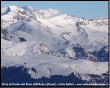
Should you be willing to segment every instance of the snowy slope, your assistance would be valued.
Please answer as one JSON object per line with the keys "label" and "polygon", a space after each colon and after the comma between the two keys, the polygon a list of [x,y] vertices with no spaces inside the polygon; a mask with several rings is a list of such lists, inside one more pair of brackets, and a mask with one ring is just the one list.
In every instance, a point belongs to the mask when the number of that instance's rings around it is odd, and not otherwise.
{"label": "snowy slope", "polygon": [[[86,19],[75,17],[70,16],[66,14],[63,14],[56,10],[51,9],[45,10],[41,10],[39,11],[30,6],[26,7],[19,8],[16,6],[6,6],[8,7],[4,7],[1,11],[1,25],[2,29],[1,34],[1,41],[2,67],[19,66],[24,66],[25,68],[29,68],[29,69],[28,73],[32,76],[31,77],[36,79],[45,76],[45,77],[49,77],[52,75],[68,75],[72,73],[72,72],[76,73],[85,74],[96,74],[100,75],[107,72],[108,70],[107,63],[108,65],[108,21],[106,18],[90,19]],[[30,69],[32,68],[36,69],[37,73],[36,73]]]}
{"label": "snowy slope", "polygon": [[[108,70],[107,65],[108,67],[108,63],[106,62],[94,62],[86,60],[73,60],[71,59],[58,57],[45,55],[38,55],[30,54],[32,55],[21,56],[14,58],[16,57],[8,56],[2,56],[2,67],[6,67],[13,66],[17,67],[18,66],[23,66],[29,69],[28,73],[32,76],[31,77],[36,79],[37,78],[41,78],[43,76],[48,77],[52,75],[62,75],[66,76],[72,73],[73,72],[83,74],[96,74],[100,75],[107,72]],[[31,68],[33,68],[37,71],[36,72],[32,71]]]}

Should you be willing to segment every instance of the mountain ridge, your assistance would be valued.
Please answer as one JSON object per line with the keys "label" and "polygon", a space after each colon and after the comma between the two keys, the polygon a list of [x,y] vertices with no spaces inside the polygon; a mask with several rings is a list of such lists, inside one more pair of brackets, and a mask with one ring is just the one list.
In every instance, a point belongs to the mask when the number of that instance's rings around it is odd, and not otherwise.
{"label": "mountain ridge", "polygon": [[[36,79],[44,77],[49,77],[55,75],[62,75],[66,76],[71,74],[72,72],[80,74],[85,74],[90,75],[95,74],[100,75],[108,72],[107,68],[108,69],[107,65],[108,63],[108,19],[103,18],[95,19],[85,19],[71,16],[66,14],[62,14],[60,11],[51,9],[45,10],[37,10],[30,6],[21,8],[19,8],[15,6],[9,6],[2,9],[1,18],[1,44],[2,64],[2,68],[5,67],[12,67],[23,66],[29,70],[27,73],[32,76],[31,77]],[[30,68],[35,68],[36,72],[31,70]],[[94,72],[91,70],[92,68]]]}

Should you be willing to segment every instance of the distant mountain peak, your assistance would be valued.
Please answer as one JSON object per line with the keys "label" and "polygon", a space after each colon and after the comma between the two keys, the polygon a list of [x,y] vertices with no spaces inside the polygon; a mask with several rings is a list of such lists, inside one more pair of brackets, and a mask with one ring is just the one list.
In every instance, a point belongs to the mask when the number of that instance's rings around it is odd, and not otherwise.
{"label": "distant mountain peak", "polygon": [[30,6],[23,6],[22,8],[27,11],[36,11],[36,9],[29,5]]}
{"label": "distant mountain peak", "polygon": [[14,5],[9,5],[11,6],[8,6],[4,8],[5,10],[10,9],[10,11],[14,11],[20,9],[18,7]]}
{"label": "distant mountain peak", "polygon": [[15,12],[19,10],[23,10],[23,9],[16,7],[18,6],[12,5],[8,5],[10,6],[7,6],[3,8],[2,7],[1,14],[2,15],[7,14],[12,11]]}
{"label": "distant mountain peak", "polygon": [[18,7],[14,5],[11,5],[7,7],[11,9],[9,10],[13,10],[20,9]]}

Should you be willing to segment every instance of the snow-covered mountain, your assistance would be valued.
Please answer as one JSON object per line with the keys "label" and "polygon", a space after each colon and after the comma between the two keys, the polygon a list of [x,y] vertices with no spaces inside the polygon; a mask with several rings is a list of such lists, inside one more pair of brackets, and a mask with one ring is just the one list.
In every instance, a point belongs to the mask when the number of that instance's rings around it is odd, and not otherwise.
{"label": "snow-covered mountain", "polygon": [[[108,66],[107,68],[108,62],[108,19],[106,18],[91,19],[87,19],[75,17],[70,16],[66,14],[62,14],[60,11],[51,9],[45,10],[37,10],[35,9],[31,6],[19,8],[16,6],[8,6],[3,8],[2,7],[1,14],[1,44],[2,64],[2,68],[7,67],[12,67],[10,66],[17,67],[22,66],[25,68],[30,69],[26,72],[32,76],[30,77],[36,79],[44,77],[48,77],[56,75],[60,75],[67,76],[71,74],[72,73],[79,74],[83,77],[85,75],[91,75],[93,74],[101,76],[103,74],[108,72]],[[84,80],[88,80],[90,78],[84,78]],[[35,71],[34,71],[30,68],[34,68]]]}

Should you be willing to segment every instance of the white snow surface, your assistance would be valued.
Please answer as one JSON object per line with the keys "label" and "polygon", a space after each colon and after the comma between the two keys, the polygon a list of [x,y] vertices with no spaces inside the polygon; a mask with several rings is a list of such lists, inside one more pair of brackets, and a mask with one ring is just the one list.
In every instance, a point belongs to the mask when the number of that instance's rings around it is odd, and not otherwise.
{"label": "white snow surface", "polygon": [[[16,57],[10,56],[2,56],[1,62],[2,60],[2,67],[6,67],[13,66],[17,67],[18,66],[23,66],[27,68],[29,68],[29,69],[28,73],[32,76],[31,77],[36,79],[37,78],[42,78],[42,76],[49,77],[52,75],[62,75],[66,76],[72,73],[72,72],[76,73],[85,74],[93,74],[102,75],[100,74],[104,73],[108,71],[107,65],[108,67],[108,63],[106,62],[94,62],[86,60],[76,60],[65,58],[58,57],[45,55],[39,55],[41,54],[37,55],[33,54],[32,56],[32,54],[30,55]],[[33,71],[32,71],[31,67],[32,68],[36,69],[36,73]],[[24,64],[25,63],[27,64]]]}
{"label": "white snow surface", "polygon": [[[68,56],[74,57],[75,53],[71,46],[73,45],[71,44],[79,44],[88,51],[96,51],[100,49],[104,46],[108,46],[108,19],[104,18],[94,19],[85,19],[76,17],[68,16],[70,15],[60,13],[58,10],[49,9],[47,10],[41,10],[39,11],[31,7],[32,6],[27,7],[19,8],[16,6],[9,6],[1,9],[1,26],[3,30],[7,30],[12,35],[26,39],[26,41],[24,42],[19,42],[9,41],[1,38],[1,43],[2,65],[0,66],[4,67],[15,66],[19,66],[23,65],[24,67],[29,68],[28,74],[29,73],[30,74],[32,78],[41,78],[42,76],[49,77],[52,75],[68,75],[72,73],[72,72],[84,74],[99,74],[99,75],[107,72],[108,70],[108,62],[94,62],[87,60],[76,60],[70,59],[66,57],[60,56],[61,57],[50,55],[44,55],[40,52],[48,53],[49,52],[55,51],[58,55],[57,51],[63,48],[65,48],[66,52],[70,55]],[[40,47],[39,45],[44,43],[45,47]],[[37,73],[31,70],[31,68],[35,68]],[[67,41],[69,41],[68,45],[63,44]],[[39,52],[40,53],[35,53],[35,52]]]}
{"label": "white snow surface", "polygon": [[[37,35],[33,37],[34,39],[40,35],[41,37],[41,33],[39,32],[45,31],[48,32],[46,36],[49,35],[53,35],[56,40],[58,40],[58,38],[61,42],[65,42],[67,40],[71,41],[70,42],[70,44],[75,44],[79,43],[82,46],[88,51],[91,51],[98,50],[102,47],[108,44],[108,20],[107,18],[91,19],[84,19],[76,17],[68,16],[70,15],[60,13],[58,10],[49,9],[47,10],[41,10],[39,11],[35,9],[30,6],[21,8],[19,8],[15,6],[9,6],[2,9],[2,13],[1,19],[2,25],[1,23],[2,28],[8,28],[7,30],[11,33],[18,34],[18,36],[22,35],[28,39],[30,39],[27,33],[21,33],[21,30],[27,32],[38,33],[38,35],[36,34]],[[6,13],[7,10],[7,8],[11,9]],[[4,13],[5,13],[7,14],[2,14]],[[49,39],[44,39],[47,40]],[[33,33],[32,35],[34,35]],[[45,33],[44,36],[45,37]],[[22,22],[23,21],[25,22]],[[40,28],[40,31],[39,30]],[[45,30],[42,30],[43,29]],[[61,41],[62,40],[64,41]]]}

